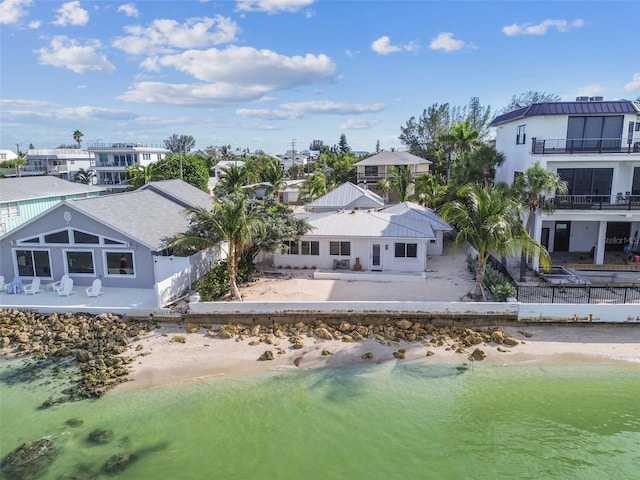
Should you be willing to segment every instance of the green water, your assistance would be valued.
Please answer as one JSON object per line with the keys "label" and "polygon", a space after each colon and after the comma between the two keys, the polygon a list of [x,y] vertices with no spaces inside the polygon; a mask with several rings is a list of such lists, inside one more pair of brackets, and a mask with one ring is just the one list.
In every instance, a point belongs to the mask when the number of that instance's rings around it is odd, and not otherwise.
{"label": "green water", "polygon": [[[208,383],[135,392],[111,393],[99,400],[70,403],[43,410],[37,407],[60,387],[58,380],[48,383],[44,377],[27,382],[7,382],[18,364],[6,360],[0,363],[0,453],[2,457],[23,442],[47,436],[54,439],[62,450],[44,478],[56,479],[81,463],[96,471],[116,452],[138,452],[139,460],[115,478],[130,479],[480,479],[636,479],[640,473],[640,373],[637,367],[581,366],[501,366],[477,364],[469,371],[460,372],[452,365],[393,363],[336,369],[292,370],[218,379]],[[87,442],[88,433],[97,428],[112,429],[115,439],[107,445],[92,445]],[[73,428],[64,423],[71,418],[83,419],[83,425]]]}

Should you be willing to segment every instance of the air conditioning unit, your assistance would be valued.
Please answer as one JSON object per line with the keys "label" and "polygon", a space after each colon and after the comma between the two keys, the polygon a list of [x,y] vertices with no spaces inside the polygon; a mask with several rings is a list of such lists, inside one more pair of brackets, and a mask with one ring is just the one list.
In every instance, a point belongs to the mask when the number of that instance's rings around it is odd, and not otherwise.
{"label": "air conditioning unit", "polygon": [[603,101],[603,97],[601,96],[591,96],[593,97],[589,97],[589,101],[592,102],[599,102]]}
{"label": "air conditioning unit", "polygon": [[589,97],[587,96],[579,96],[577,97],[576,98],[576,102],[587,102],[589,101]]}

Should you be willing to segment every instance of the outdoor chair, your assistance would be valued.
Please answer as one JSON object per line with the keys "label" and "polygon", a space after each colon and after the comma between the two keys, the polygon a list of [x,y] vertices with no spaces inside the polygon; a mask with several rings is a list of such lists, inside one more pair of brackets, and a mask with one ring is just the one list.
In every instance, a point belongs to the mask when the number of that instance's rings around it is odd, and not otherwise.
{"label": "outdoor chair", "polygon": [[103,293],[101,286],[101,280],[99,279],[95,279],[97,280],[94,280],[91,286],[85,289],[87,297],[97,297]]}
{"label": "outdoor chair", "polygon": [[56,290],[58,296],[68,296],[76,292],[73,289],[73,279],[69,278],[67,278],[60,289]]}
{"label": "outdoor chair", "polygon": [[12,282],[5,287],[5,289],[6,293],[11,294],[18,294],[22,292],[22,281],[20,277],[19,276],[14,278]]}
{"label": "outdoor chair", "polygon": [[35,277],[31,284],[24,285],[23,290],[23,291],[25,295],[30,294],[35,295],[35,294],[43,291],[44,290],[40,288],[41,282],[41,281],[40,277]]}
{"label": "outdoor chair", "polygon": [[59,281],[55,282],[50,285],[54,292],[55,291],[56,292],[63,287],[63,285],[66,279],[67,279],[70,277],[66,274],[64,274]]}

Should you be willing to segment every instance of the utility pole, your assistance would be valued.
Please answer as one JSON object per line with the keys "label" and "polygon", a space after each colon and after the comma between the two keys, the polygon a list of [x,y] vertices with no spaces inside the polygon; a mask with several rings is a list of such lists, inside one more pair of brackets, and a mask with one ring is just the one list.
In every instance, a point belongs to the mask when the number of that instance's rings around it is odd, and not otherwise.
{"label": "utility pole", "polygon": [[180,169],[179,171],[180,179],[183,180],[183,154],[182,145],[180,145]]}

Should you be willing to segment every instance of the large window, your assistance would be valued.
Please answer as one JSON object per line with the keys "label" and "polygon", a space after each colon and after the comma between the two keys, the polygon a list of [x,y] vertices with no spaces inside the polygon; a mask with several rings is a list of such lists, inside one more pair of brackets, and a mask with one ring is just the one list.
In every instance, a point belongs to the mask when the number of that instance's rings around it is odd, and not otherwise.
{"label": "large window", "polygon": [[516,144],[525,144],[526,142],[526,125],[519,125],[521,126],[517,126],[517,129]]}
{"label": "large window", "polygon": [[621,142],[624,122],[624,118],[621,114],[620,116],[581,116],[569,117],[568,121],[567,136],[567,148],[577,150],[581,149],[586,150],[617,149],[621,148]]}
{"label": "large window", "polygon": [[70,274],[80,274],[95,275],[95,268],[93,258],[93,251],[65,251],[66,259],[66,271]]}
{"label": "large window", "polygon": [[640,195],[640,167],[635,167],[634,169],[632,185],[631,192],[632,195]]}
{"label": "large window", "polygon": [[613,168],[581,168],[579,169],[558,169],[557,172],[560,178],[567,183],[568,191],[568,195],[594,195],[603,196],[602,200],[606,201],[611,194],[611,189],[613,173]]}
{"label": "large window", "polygon": [[332,256],[350,256],[350,242],[338,241],[331,241],[330,244],[329,254]]}
{"label": "large window", "polygon": [[395,243],[395,258],[417,258],[417,243],[403,243],[397,242],[399,243]]}
{"label": "large window", "polygon": [[365,176],[370,176],[374,177],[378,176],[378,166],[374,166],[376,165],[372,166],[365,166],[364,171]]}
{"label": "large window", "polygon": [[301,241],[301,254],[304,255],[311,255],[318,256],[319,254],[319,242],[317,241]]}
{"label": "large window", "polygon": [[16,250],[15,253],[19,276],[34,277],[51,277],[51,270],[50,265],[49,252],[44,250]]}
{"label": "large window", "polygon": [[298,242],[288,240],[283,242],[284,248],[284,253],[290,255],[298,255],[299,253]]}
{"label": "large window", "polygon": [[135,271],[133,257],[133,252],[113,252],[105,252],[105,256],[107,267],[107,275],[135,275]]}

